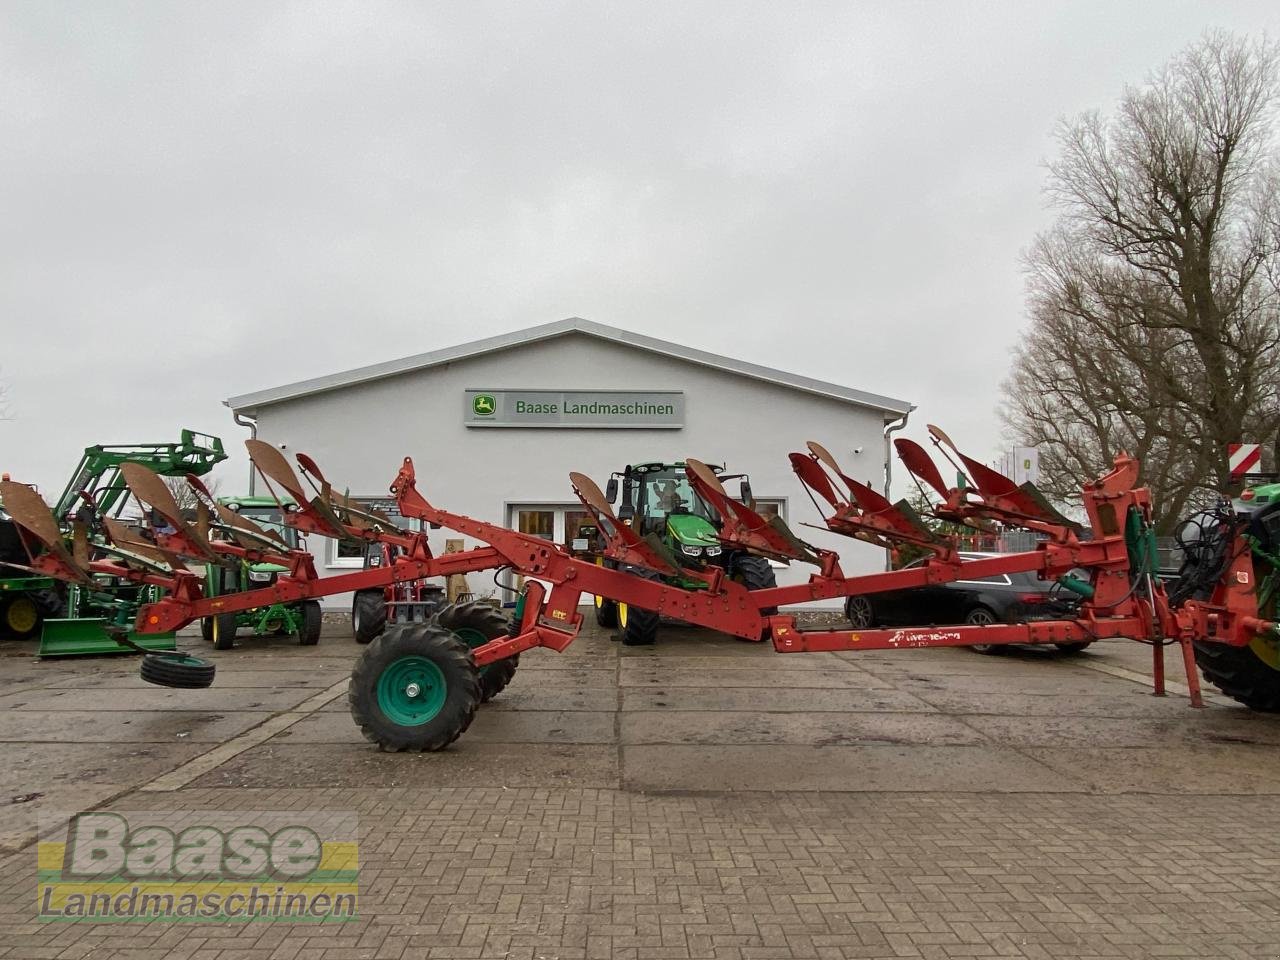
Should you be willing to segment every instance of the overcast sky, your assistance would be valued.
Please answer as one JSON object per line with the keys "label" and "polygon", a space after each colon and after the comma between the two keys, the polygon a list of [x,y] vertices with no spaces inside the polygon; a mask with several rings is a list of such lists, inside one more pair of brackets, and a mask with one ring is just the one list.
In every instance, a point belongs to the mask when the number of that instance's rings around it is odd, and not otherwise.
{"label": "overcast sky", "polygon": [[[1211,27],[1280,34],[1276,2],[844,3],[425,4],[3,3],[0,12],[0,364],[12,419],[0,423],[0,468],[56,495],[86,443],[170,440],[185,425],[240,441],[223,398],[574,315],[915,402],[912,436],[936,421],[963,447],[987,459],[1003,447],[994,407],[1025,317],[1020,253],[1052,217],[1041,192],[1056,119],[1095,107],[1108,111],[1123,90]],[[794,437],[762,438],[761,456],[781,457],[807,438],[800,424]]]}

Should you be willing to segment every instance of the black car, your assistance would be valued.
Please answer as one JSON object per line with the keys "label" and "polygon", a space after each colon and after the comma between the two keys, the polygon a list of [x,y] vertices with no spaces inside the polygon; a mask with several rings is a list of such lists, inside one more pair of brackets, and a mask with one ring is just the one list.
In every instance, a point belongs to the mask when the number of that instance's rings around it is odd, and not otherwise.
{"label": "black car", "polygon": [[[845,613],[855,630],[894,626],[924,626],[940,624],[994,624],[1072,617],[1078,603],[1074,597],[1028,571],[995,575],[973,580],[961,580],[846,598]],[[1093,641],[1054,644],[1064,652],[1079,652]],[[960,553],[961,559],[967,561],[997,556],[989,553]],[[1001,645],[977,644],[970,648],[982,653],[996,652]],[[923,565],[923,559],[910,564],[907,568]]]}

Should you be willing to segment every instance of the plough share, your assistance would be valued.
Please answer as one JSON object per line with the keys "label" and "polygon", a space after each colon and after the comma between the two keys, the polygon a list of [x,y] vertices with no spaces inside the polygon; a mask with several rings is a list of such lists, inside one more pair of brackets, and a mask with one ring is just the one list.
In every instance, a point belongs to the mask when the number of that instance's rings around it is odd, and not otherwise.
{"label": "plough share", "polygon": [[[712,470],[696,460],[685,461],[690,487],[717,513],[719,536],[726,547],[816,568],[806,583],[750,590],[713,566],[681,572],[698,588],[676,587],[653,577],[671,573],[677,560],[619,518],[593,480],[571,472],[573,489],[598,526],[596,557],[579,557],[546,540],[437,508],[418,491],[413,463],[406,457],[390,489],[403,517],[451,530],[483,545],[436,556],[424,532],[407,531],[335,490],[309,456],[297,454],[300,475],[277,448],[258,440],[247,441],[249,455],[292,528],[356,544],[383,543],[393,547],[394,562],[353,573],[320,578],[308,550],[288,548],[279,536],[218,505],[196,477],[188,478],[198,503],[192,523],[160,478],[143,466],[126,465],[123,476],[153,522],[137,529],[112,521],[91,543],[80,528],[64,534],[34,490],[18,483],[0,482],[0,495],[21,532],[33,572],[84,585],[103,575],[163,588],[163,598],[140,609],[134,628],[140,635],[175,630],[204,617],[411,581],[506,568],[527,578],[512,620],[450,608],[430,622],[395,624],[365,648],[353,672],[350,697],[354,717],[368,737],[385,749],[441,749],[463,733],[479,705],[509,681],[519,654],[536,647],[564,650],[581,630],[580,598],[592,594],[749,640],[769,640],[780,653],[1006,644],[1065,644],[1120,636],[1152,645],[1155,691],[1164,694],[1164,646],[1178,644],[1192,705],[1202,706],[1196,655],[1214,682],[1253,707],[1280,710],[1280,673],[1240,695],[1210,669],[1223,660],[1275,647],[1276,623],[1260,616],[1255,566],[1259,532],[1234,515],[1218,514],[1213,548],[1197,558],[1186,588],[1169,593],[1156,575],[1149,492],[1135,485],[1139,464],[1122,453],[1111,470],[1082,490],[1091,535],[1057,512],[1031,484],[1020,485],[961,453],[941,430],[929,428],[935,443],[966,480],[952,489],[922,446],[901,438],[894,443],[907,471],[936,494],[938,518],[984,529],[995,523],[1032,530],[1043,539],[1029,552],[962,560],[955,539],[932,531],[905,501],[896,504],[845,474],[825,447],[813,442],[789,460],[830,531],[886,548],[912,546],[928,558],[910,569],[846,576],[836,553],[804,542],[778,518],[767,519],[727,494]],[[787,605],[1026,571],[1077,595],[1079,603],[1070,619],[898,629],[801,629]],[[267,562],[287,568],[270,587],[206,598],[203,573],[186,567],[188,563]]]}

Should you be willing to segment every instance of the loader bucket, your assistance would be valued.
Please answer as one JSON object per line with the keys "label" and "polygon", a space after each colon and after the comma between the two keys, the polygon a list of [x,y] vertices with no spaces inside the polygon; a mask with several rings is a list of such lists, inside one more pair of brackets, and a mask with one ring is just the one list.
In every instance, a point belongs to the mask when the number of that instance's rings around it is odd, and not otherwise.
{"label": "loader bucket", "polygon": [[[40,645],[36,655],[40,657],[52,657],[136,653],[135,649],[118,641],[106,628],[109,621],[105,618],[72,618],[68,619],[46,619],[43,624]],[[130,629],[125,635],[130,642],[149,651],[175,651],[176,645],[174,633],[141,635]]]}

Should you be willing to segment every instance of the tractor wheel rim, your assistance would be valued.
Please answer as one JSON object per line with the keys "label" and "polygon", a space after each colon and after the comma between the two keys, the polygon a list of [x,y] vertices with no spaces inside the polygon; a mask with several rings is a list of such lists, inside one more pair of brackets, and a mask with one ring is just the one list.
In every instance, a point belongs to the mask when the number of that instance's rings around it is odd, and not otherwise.
{"label": "tractor wheel rim", "polygon": [[[461,627],[451,632],[463,642],[472,650],[487,643],[492,639],[476,628],[468,627]],[[483,676],[490,670],[493,664],[479,668],[479,673]]]}
{"label": "tractor wheel rim", "polygon": [[1280,671],[1280,640],[1265,636],[1255,636],[1250,642],[1249,646],[1253,653],[1265,664],[1275,670]]}
{"label": "tractor wheel rim", "polygon": [[594,595],[594,604],[597,609],[603,608],[603,598],[599,595]]}
{"label": "tractor wheel rim", "polygon": [[628,613],[628,605],[624,602],[619,602],[617,605],[617,611],[618,623],[621,628],[625,629],[627,625]]}
{"label": "tractor wheel rim", "polygon": [[220,621],[219,617],[215,616],[212,621],[211,635],[215,643],[219,640],[221,634]]}
{"label": "tractor wheel rim", "polygon": [[6,621],[9,629],[16,633],[25,633],[34,629],[38,621],[39,614],[35,605],[29,598],[20,596],[13,600],[6,611]]}
{"label": "tractor wheel rim", "polygon": [[379,709],[392,722],[401,726],[418,726],[429,722],[437,716],[443,708],[447,694],[447,684],[441,669],[432,661],[422,656],[406,656],[391,662],[378,677],[376,694]]}

